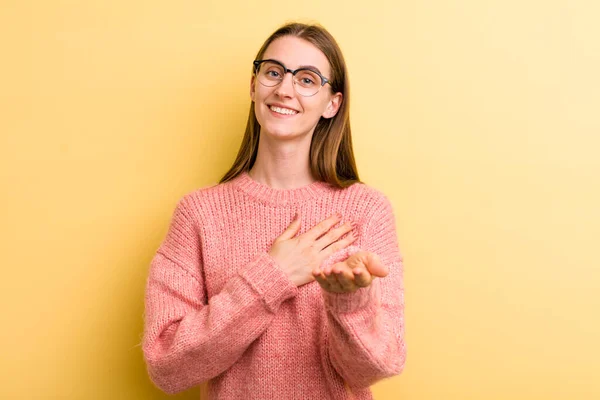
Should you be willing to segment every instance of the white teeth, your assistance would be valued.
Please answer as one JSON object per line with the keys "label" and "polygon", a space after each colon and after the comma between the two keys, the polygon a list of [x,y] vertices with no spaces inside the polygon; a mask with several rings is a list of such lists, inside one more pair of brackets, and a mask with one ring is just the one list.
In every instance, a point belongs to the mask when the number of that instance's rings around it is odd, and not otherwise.
{"label": "white teeth", "polygon": [[288,115],[292,115],[297,114],[297,111],[285,108],[278,107],[274,106],[270,106],[270,109],[278,113]]}

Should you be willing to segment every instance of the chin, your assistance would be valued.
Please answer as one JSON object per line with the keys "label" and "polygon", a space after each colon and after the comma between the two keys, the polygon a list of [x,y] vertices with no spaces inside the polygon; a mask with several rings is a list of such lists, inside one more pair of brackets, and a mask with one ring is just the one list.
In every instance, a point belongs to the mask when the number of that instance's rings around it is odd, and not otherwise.
{"label": "chin", "polygon": [[286,123],[273,123],[267,120],[265,123],[261,123],[261,121],[259,121],[261,128],[261,132],[273,137],[288,137],[297,136],[301,132],[294,124],[290,124],[288,120]]}
{"label": "chin", "polygon": [[268,126],[264,128],[261,127],[261,133],[264,133],[270,136],[280,138],[287,138],[296,137],[300,135],[300,134],[297,130],[289,129],[291,128],[273,127],[268,127]]}
{"label": "chin", "polygon": [[272,137],[281,138],[289,138],[302,136],[312,130],[308,127],[299,126],[298,121],[282,120],[284,121],[274,121],[268,116],[261,118],[257,114],[257,119],[261,128],[261,133],[264,133]]}

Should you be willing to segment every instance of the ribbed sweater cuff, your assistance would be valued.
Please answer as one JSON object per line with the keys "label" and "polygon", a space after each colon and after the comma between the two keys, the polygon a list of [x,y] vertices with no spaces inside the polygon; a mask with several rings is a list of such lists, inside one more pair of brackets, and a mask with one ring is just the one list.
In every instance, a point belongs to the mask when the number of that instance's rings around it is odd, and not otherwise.
{"label": "ribbed sweater cuff", "polygon": [[336,313],[350,313],[358,311],[365,308],[378,306],[380,303],[380,289],[379,278],[375,278],[369,286],[357,289],[356,291],[349,293],[332,293],[323,290],[324,301],[327,308]]}
{"label": "ribbed sweater cuff", "polygon": [[238,272],[239,274],[253,289],[264,301],[266,305],[271,312],[276,312],[280,304],[284,301],[297,295],[298,289],[282,270],[274,259],[266,252],[259,255],[250,263]]}

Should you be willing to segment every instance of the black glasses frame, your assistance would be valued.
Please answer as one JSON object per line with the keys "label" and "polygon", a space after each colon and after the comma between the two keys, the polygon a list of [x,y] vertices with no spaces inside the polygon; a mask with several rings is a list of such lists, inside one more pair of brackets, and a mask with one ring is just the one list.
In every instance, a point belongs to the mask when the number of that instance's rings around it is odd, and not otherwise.
{"label": "black glasses frame", "polygon": [[[253,60],[254,69],[254,73],[256,74],[261,64],[265,62],[272,62],[277,64],[281,66],[284,72],[284,75],[289,72],[295,77],[298,72],[306,70],[310,71],[316,74],[320,77],[321,81],[321,85],[320,85],[319,89],[328,83],[331,85],[331,81],[316,70],[309,68],[301,68],[294,70],[289,69],[279,61],[272,59],[265,59],[261,60]],[[319,92],[317,91],[315,94]],[[283,76],[282,79],[283,81]]]}

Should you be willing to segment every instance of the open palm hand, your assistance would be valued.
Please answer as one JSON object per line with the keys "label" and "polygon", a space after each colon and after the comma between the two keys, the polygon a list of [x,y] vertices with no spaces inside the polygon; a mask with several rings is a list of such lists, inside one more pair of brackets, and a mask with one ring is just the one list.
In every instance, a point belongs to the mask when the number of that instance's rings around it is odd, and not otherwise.
{"label": "open palm hand", "polygon": [[365,251],[360,251],[350,256],[345,260],[332,265],[323,269],[315,268],[312,272],[313,276],[318,282],[323,290],[334,293],[350,293],[355,291],[362,287],[366,287],[370,285],[374,278],[387,276],[389,272],[387,267],[382,264],[378,255],[374,253]]}

